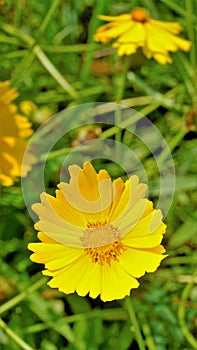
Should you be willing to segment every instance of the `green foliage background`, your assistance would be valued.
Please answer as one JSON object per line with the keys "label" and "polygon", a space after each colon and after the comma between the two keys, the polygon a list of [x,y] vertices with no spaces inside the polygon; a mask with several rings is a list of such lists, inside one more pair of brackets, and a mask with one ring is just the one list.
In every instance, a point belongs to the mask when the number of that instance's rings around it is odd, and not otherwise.
{"label": "green foliage background", "polygon": [[[20,95],[16,102],[19,107],[22,100],[32,100],[38,108],[30,117],[35,129],[51,115],[65,108],[87,102],[101,101],[105,102],[120,101],[147,116],[158,128],[168,143],[174,159],[176,170],[176,191],[170,211],[165,221],[168,227],[164,242],[169,256],[155,274],[148,274],[141,278],[141,287],[132,292],[132,302],[143,335],[145,350],[183,350],[197,349],[196,337],[197,333],[197,288],[196,284],[197,248],[197,178],[196,174],[197,150],[197,2],[193,0],[128,0],[122,1],[108,0],[45,0],[40,2],[33,0],[1,0],[0,4],[1,8],[0,39],[0,63],[1,81],[11,80],[12,85],[18,88]],[[24,349],[55,350],[109,350],[140,349],[124,300],[108,303],[72,295],[66,296],[46,286],[47,279],[41,276],[41,266],[32,263],[29,259],[28,243],[36,240],[36,233],[23,201],[20,185],[19,181],[13,187],[1,189],[0,254],[0,314],[0,348],[12,350]],[[152,60],[146,60],[140,52],[131,57],[129,71],[125,75],[123,92],[122,85],[124,59],[116,56],[111,48],[94,42],[92,37],[100,22],[96,15],[103,13],[113,15],[129,11],[136,6],[142,6],[148,9],[152,17],[162,20],[179,22],[184,28],[183,36],[192,41],[192,48],[188,54],[180,52],[172,54],[173,64],[161,66]],[[62,159],[71,148],[72,143],[78,136],[77,130],[57,145],[56,152],[47,163],[46,190],[51,193],[58,182],[58,173]],[[150,181],[150,196],[155,202],[159,194],[159,180],[157,170],[150,155],[142,145],[125,134],[121,140],[131,148],[138,149],[139,158],[146,170]],[[120,169],[109,162],[105,167],[113,177],[121,176]],[[102,160],[97,166],[102,168]]]}

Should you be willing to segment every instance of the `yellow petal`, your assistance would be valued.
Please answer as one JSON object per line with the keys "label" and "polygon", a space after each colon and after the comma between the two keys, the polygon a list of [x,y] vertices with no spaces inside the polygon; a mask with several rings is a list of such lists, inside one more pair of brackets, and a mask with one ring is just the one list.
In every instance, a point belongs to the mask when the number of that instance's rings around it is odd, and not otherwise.
{"label": "yellow petal", "polygon": [[[76,290],[79,295],[84,296],[90,291],[90,296],[94,298],[101,294],[101,300],[105,301],[109,301],[117,299],[121,299],[130,294],[130,290],[133,288],[137,288],[139,285],[138,281],[127,273],[121,268],[117,262],[112,262],[112,266],[105,265],[99,266],[96,264],[93,265],[88,257],[84,256],[73,264],[67,267],[56,274],[48,284],[53,288],[57,288],[66,294],[75,292]],[[43,273],[49,275],[50,275],[50,271],[49,273]]]}
{"label": "yellow petal", "polygon": [[86,272],[85,272],[83,277],[79,282],[76,287],[76,291],[80,296],[84,296],[89,293],[89,294],[92,298],[96,298],[101,292],[101,265],[100,265],[97,263],[92,264],[89,260],[87,263],[87,265]]}
{"label": "yellow petal", "polygon": [[[91,260],[85,255],[83,255],[80,259],[76,260],[75,263],[72,264],[68,266],[61,270],[57,273],[55,272],[51,274],[55,276],[48,283],[50,287],[54,288],[58,288],[58,289],[66,294],[75,292],[77,287],[78,287],[80,281],[84,278],[85,278],[87,270],[91,267]],[[84,296],[84,290],[81,290],[81,292]]]}
{"label": "yellow petal", "polygon": [[165,233],[166,229],[166,225],[161,221],[162,219],[162,214],[160,210],[155,210],[151,212],[147,215],[148,216],[142,218],[132,229],[127,235],[123,237],[122,242],[125,246],[133,247],[138,248],[149,248],[157,246],[161,243],[163,236],[161,236]]}
{"label": "yellow petal", "polygon": [[149,200],[147,200],[147,204],[143,215],[142,218],[145,217],[150,214],[153,210],[153,203]]}
{"label": "yellow petal", "polygon": [[163,53],[156,53],[149,50],[147,46],[146,46],[142,48],[142,50],[145,56],[149,59],[153,58],[160,64],[172,63],[172,60],[170,56],[167,52]]}
{"label": "yellow petal", "polygon": [[[50,269],[54,270],[62,268],[62,263],[61,259],[64,259],[65,266],[71,263],[84,253],[84,249],[68,247],[61,244],[36,243],[31,243],[28,245],[28,249],[34,252],[30,257],[32,261],[44,264],[47,264],[47,269],[49,263]],[[60,266],[61,264],[61,267],[57,267]],[[50,267],[53,266],[54,268]]]}
{"label": "yellow petal", "polygon": [[62,269],[68,265],[69,265],[79,258],[81,258],[84,253],[84,249],[78,248],[66,247],[64,256],[63,257],[59,257],[51,261],[45,265],[45,268],[49,270],[58,270]]}
{"label": "yellow petal", "polygon": [[163,238],[164,237],[160,234],[150,234],[148,235],[139,237],[129,238],[123,238],[122,243],[126,246],[132,247],[135,248],[151,248],[156,246],[160,244]]}
{"label": "yellow petal", "polygon": [[153,272],[157,269],[160,264],[160,263],[166,256],[164,255],[156,254],[148,250],[137,249],[131,248],[127,248],[129,249],[124,250],[119,258],[119,262],[123,269],[128,273],[137,278],[138,278],[142,276],[147,272]]}
{"label": "yellow petal", "polygon": [[9,104],[19,96],[18,92],[17,92],[16,88],[11,88],[10,85],[10,81],[3,81],[5,82],[0,82],[0,101],[6,104]]}
{"label": "yellow petal", "polygon": [[170,51],[174,52],[180,49],[187,51],[189,50],[191,46],[190,42],[186,40],[174,35],[166,30],[159,28],[157,31],[156,28],[151,23],[147,23],[146,25],[147,33],[147,46],[150,51],[157,53],[164,53]]}
{"label": "yellow petal", "polygon": [[[98,174],[97,175],[98,186],[99,194],[99,200],[96,204],[94,209],[98,212],[95,212],[85,213],[86,219],[89,225],[90,224],[96,222],[104,223],[107,222],[107,218],[109,210],[109,205],[111,205],[111,201],[113,201],[114,195],[114,189],[113,184],[111,180],[111,178],[106,170],[100,170]],[[91,209],[93,212],[93,207]]]}
{"label": "yellow petal", "polygon": [[115,21],[119,22],[124,21],[130,21],[131,19],[131,18],[130,14],[124,14],[117,16],[113,16],[99,15],[99,19],[100,19],[104,21]]}
{"label": "yellow petal", "polygon": [[109,24],[107,24],[102,26],[98,28],[96,33],[94,34],[93,38],[95,41],[100,42],[104,44],[108,43],[110,40],[110,39],[106,34],[108,30],[114,27],[111,23]]}
{"label": "yellow petal", "polygon": [[[158,246],[153,248],[145,249],[148,251],[158,254],[162,254],[166,252],[165,248],[161,245]],[[165,255],[166,258],[168,255]]]}
{"label": "yellow petal", "polygon": [[43,243],[57,244],[58,242],[54,240],[49,237],[44,233],[42,232],[38,232],[38,235],[37,235],[40,241],[45,242]]}
{"label": "yellow petal", "polygon": [[123,212],[125,205],[126,207],[127,202],[123,203],[123,201],[121,201],[121,206],[120,203],[121,197],[123,193],[125,190],[125,185],[121,178],[117,178],[119,179],[114,180],[113,185],[114,183],[114,199],[112,203],[108,209],[107,218],[108,216],[108,222],[111,222],[117,218],[121,213],[120,209],[121,207]]}
{"label": "yellow petal", "polygon": [[97,177],[98,183],[102,181],[107,179],[110,180],[111,178],[106,170],[102,169],[102,171],[101,169],[97,175]]}
{"label": "yellow petal", "polygon": [[113,225],[116,227],[118,227],[121,233],[122,237],[123,237],[128,234],[139,221],[140,221],[145,209],[147,200],[146,199],[142,199],[126,214],[122,215],[122,217],[115,221],[114,221]]}
{"label": "yellow petal", "polygon": [[83,167],[80,171],[78,177],[78,182],[79,190],[83,197],[88,200],[91,201],[96,201],[99,197],[98,187],[97,174],[94,168],[90,162],[86,162]]}
{"label": "yellow petal", "polygon": [[69,184],[65,183],[61,183],[60,185],[64,195],[65,195],[67,201],[75,208],[85,213],[87,213],[86,217],[87,219],[87,215],[92,214],[94,219],[96,214],[102,211],[110,205],[112,200],[113,192],[111,179],[103,179],[98,183],[97,179],[97,175],[94,169],[91,164],[88,162],[85,164],[83,169],[81,169],[76,165],[71,166],[69,170],[71,174],[71,179]]}
{"label": "yellow petal", "polygon": [[155,60],[160,64],[172,63],[172,60],[169,54],[163,54],[157,53],[153,53],[153,55],[152,55]]}
{"label": "yellow petal", "polygon": [[177,45],[177,49],[180,49],[186,52],[188,52],[190,50],[192,43],[189,41],[179,37],[175,37],[175,35],[173,39],[176,45]]}
{"label": "yellow petal", "polygon": [[[41,202],[42,203],[37,203],[32,206],[33,211],[38,215],[42,222],[43,221],[48,221],[48,222],[71,231],[80,232],[81,228],[79,227],[84,227],[84,220],[80,222],[80,216],[81,218],[80,214],[77,223],[77,217],[76,215],[75,221],[72,214],[76,214],[74,210],[69,212],[68,210],[68,216],[66,216],[66,212],[63,211],[63,207],[64,203],[58,203],[58,201],[53,197],[43,192],[40,196]],[[58,208],[60,204],[60,207],[62,204],[62,209]],[[41,229],[41,231],[45,231],[43,230]]]}
{"label": "yellow petal", "polygon": [[92,275],[91,280],[89,296],[93,298],[95,298],[99,295],[101,294],[102,280],[101,276],[101,272],[102,266],[98,264],[94,264],[94,265],[95,266],[91,267],[92,271]]}
{"label": "yellow petal", "polygon": [[149,23],[151,23],[156,29],[158,32],[160,29],[164,29],[164,30],[174,34],[179,34],[182,29],[182,27],[179,23],[175,22],[160,21],[153,19],[149,19]]}
{"label": "yellow petal", "polygon": [[[146,26],[147,32],[146,45],[148,50],[154,53],[161,53],[165,54],[169,49],[169,40],[165,38],[168,33],[167,32],[157,31],[156,31],[154,26],[153,26],[149,23],[147,23]],[[170,46],[173,51],[176,47],[173,42],[170,41]]]}
{"label": "yellow petal", "polygon": [[27,100],[23,101],[21,101],[19,105],[20,106],[20,110],[27,116],[31,116],[31,114],[35,112],[37,108],[35,104],[31,101]]}
{"label": "yellow petal", "polygon": [[92,264],[90,258],[84,255],[73,264],[59,271],[44,271],[43,273],[49,276],[53,276],[53,278],[48,284],[53,288],[57,288],[66,294],[75,292],[76,291],[80,296],[84,296],[89,293],[92,298],[96,298],[101,292],[101,265],[96,264]]}
{"label": "yellow petal", "polygon": [[18,177],[22,175],[26,175],[25,172],[29,171],[30,166],[26,165],[23,170],[24,170],[24,174],[21,174],[21,166],[23,158],[24,153],[27,145],[25,140],[12,137],[0,137],[0,160],[1,168],[0,170],[2,178],[7,179],[10,184],[12,184],[14,180]]}
{"label": "yellow petal", "polygon": [[118,49],[117,53],[119,56],[126,55],[134,54],[137,50],[138,46],[139,45],[130,43],[128,44],[123,44],[116,42],[111,46],[118,48],[116,49]]}
{"label": "yellow petal", "polygon": [[0,165],[1,163],[0,172],[0,180],[4,186],[8,186],[12,185],[15,180],[20,176],[26,176],[27,172],[30,170],[33,163],[31,156],[28,164],[23,164],[23,170],[22,167],[23,158],[27,145],[26,141],[23,139],[33,134],[33,130],[31,128],[31,124],[26,117],[17,114],[17,106],[11,102],[19,95],[16,89],[10,87],[10,81],[5,82],[0,82],[0,111],[1,109],[0,118]]}
{"label": "yellow petal", "polygon": [[15,179],[10,178],[10,176],[0,173],[0,182],[1,182],[3,186],[11,186],[13,184],[14,180]]}
{"label": "yellow petal", "polygon": [[138,222],[135,227],[133,227],[131,231],[125,236],[125,239],[130,239],[144,236],[148,234],[150,237],[150,234],[161,234],[165,233],[166,226],[162,221],[162,214],[160,210],[154,210],[146,216],[141,218]]}
{"label": "yellow petal", "polygon": [[[139,178],[136,176],[132,176],[125,184],[125,190],[121,196],[120,205],[123,203],[124,207],[123,206],[123,211],[118,210],[121,214],[117,219],[110,222],[121,231],[122,237],[129,233],[131,230],[143,216],[145,211],[147,207],[147,199],[143,199],[146,193],[147,189],[147,185],[143,184],[139,184]],[[121,207],[117,209],[122,209]]]}
{"label": "yellow petal", "polygon": [[50,261],[57,258],[57,257],[61,257],[65,256],[65,250],[63,245],[59,244],[55,244],[39,243],[30,243],[27,248],[35,253],[31,255],[30,258],[32,261],[40,263],[45,264]]}
{"label": "yellow petal", "polygon": [[23,138],[26,138],[32,135],[33,134],[33,130],[31,129],[32,123],[30,123],[28,119],[25,117],[18,114],[16,114],[15,117],[16,125],[19,131],[19,136]]}
{"label": "yellow petal", "polygon": [[100,40],[101,40],[103,36],[109,40],[110,39],[116,38],[121,36],[122,35],[126,32],[130,32],[130,31],[134,24],[130,21],[131,22],[125,22],[119,23],[113,26],[111,24],[111,28],[109,28],[109,26],[104,25],[102,29],[102,26],[99,31],[95,34],[94,39],[99,41]]}
{"label": "yellow petal", "polygon": [[119,36],[118,43],[121,44],[125,44],[123,43],[132,44],[137,43],[137,46],[142,46],[145,40],[146,34],[144,25],[141,23],[133,22],[133,25],[127,30],[125,30],[123,34]]}
{"label": "yellow petal", "polygon": [[79,228],[72,226],[66,228],[52,223],[48,220],[40,220],[36,225],[35,223],[35,228],[40,231],[44,232],[47,236],[61,244],[67,245],[75,247],[82,247],[82,243],[80,239],[83,235],[83,230]]}
{"label": "yellow petal", "polygon": [[147,185],[143,184],[139,184],[139,180],[138,176],[134,175],[130,177],[130,179],[125,182],[124,190],[121,195],[119,202],[112,212],[109,214],[109,218],[110,222],[113,222],[116,218],[121,217],[124,213],[124,215],[131,210],[138,201],[145,196],[147,189]]}
{"label": "yellow petal", "polygon": [[72,206],[69,203],[66,199],[62,190],[56,190],[56,198],[52,197],[53,196],[48,196],[49,201],[58,215],[66,221],[70,223],[71,224],[82,227],[86,227],[87,223],[86,217],[83,213]]}
{"label": "yellow petal", "polygon": [[127,295],[130,295],[130,290],[133,288],[138,288],[139,284],[139,282],[122,269],[119,263],[113,261],[111,265],[112,266],[107,265],[103,265],[101,273],[102,273],[102,285],[101,300],[106,301],[110,301],[123,298]]}

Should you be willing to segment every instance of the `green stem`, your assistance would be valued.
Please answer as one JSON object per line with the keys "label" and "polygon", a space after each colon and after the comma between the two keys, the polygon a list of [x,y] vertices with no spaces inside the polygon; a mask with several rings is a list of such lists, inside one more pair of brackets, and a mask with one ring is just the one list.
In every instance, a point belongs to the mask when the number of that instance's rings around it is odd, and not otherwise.
{"label": "green stem", "polygon": [[[137,114],[132,114],[132,116],[121,123],[121,127],[124,128],[126,128],[133,125],[144,116],[146,116],[158,108],[158,107],[163,105],[163,100],[161,101],[157,101],[143,108],[138,112],[135,113]],[[119,130],[119,128],[115,126],[114,126],[102,133],[100,137],[103,138],[108,138],[111,136],[115,135]],[[166,98],[175,96],[180,90],[180,88],[179,86],[172,89],[165,94],[163,96],[164,100]]]}
{"label": "green stem", "polygon": [[[180,15],[184,17],[187,17],[187,13],[185,9],[180,5],[176,4],[174,1],[170,0],[160,0],[161,2],[174,11]],[[195,14],[193,13],[190,18],[192,22],[194,22],[195,23],[197,18]],[[188,0],[190,1],[192,0]]]}
{"label": "green stem", "polygon": [[27,47],[32,47],[35,43],[35,39],[32,37],[24,33],[17,28],[13,25],[8,24],[6,23],[2,23],[0,27],[3,31],[12,36],[19,39],[23,42],[29,46]]}
{"label": "green stem", "polygon": [[138,345],[140,350],[146,350],[145,347],[143,338],[141,332],[139,324],[136,316],[135,313],[132,302],[130,297],[126,296],[125,299],[125,301],[127,308],[130,319],[135,331],[135,334]]}
{"label": "green stem", "polygon": [[[42,44],[44,45],[40,45],[41,49],[45,51],[45,52],[58,53],[72,53],[76,52],[79,53],[89,51],[99,50],[97,49],[101,48],[101,46],[97,44],[81,44],[63,45],[52,45]],[[1,37],[0,35],[0,39],[1,41]]]}
{"label": "green stem", "polygon": [[39,45],[35,45],[37,46],[34,46],[33,51],[36,55],[39,60],[45,68],[51,75],[62,87],[71,97],[75,99],[79,97],[78,93],[75,90],[67,81],[52,63],[41,49]]}
{"label": "green stem", "polygon": [[23,349],[26,350],[35,350],[29,345],[22,339],[11,329],[10,329],[2,319],[0,319],[0,328],[13,340]]}
{"label": "green stem", "polygon": [[187,284],[186,285],[182,293],[180,304],[179,303],[178,315],[180,326],[184,335],[188,342],[193,348],[193,349],[197,349],[197,342],[193,335],[190,332],[187,326],[185,319],[185,308],[186,302],[188,298],[190,292],[194,284],[194,279],[197,274],[197,271],[196,271],[193,276],[193,278],[191,282]]}
{"label": "green stem", "polygon": [[[54,151],[53,151],[48,154],[45,153],[41,155],[41,157],[37,160],[40,162],[46,162],[46,160],[48,160],[55,159],[68,154],[73,150],[73,147],[61,149]],[[83,151],[90,150],[90,146],[89,145],[85,145],[85,147],[83,144]],[[79,145],[78,147],[80,147]]]}
{"label": "green stem", "polygon": [[2,305],[0,307],[0,315],[6,311],[10,309],[19,303],[33,292],[38,289],[45,283],[46,283],[46,278],[44,277],[35,282],[34,284],[27,288],[22,292]]}
{"label": "green stem", "polygon": [[194,12],[193,3],[192,1],[185,0],[185,4],[187,15],[187,20],[188,34],[189,38],[192,43],[192,45],[190,51],[190,57],[191,63],[193,67],[194,71],[196,68],[196,47],[194,27],[192,22],[191,21],[191,17]]}
{"label": "green stem", "polygon": [[148,323],[144,323],[142,327],[143,332],[145,336],[148,349],[149,350],[157,350],[156,347],[155,342],[154,344],[154,340],[152,336],[150,327],[149,327]]}
{"label": "green stem", "polygon": [[[123,97],[124,92],[125,88],[125,84],[128,70],[130,65],[130,56],[126,56],[125,59],[124,69],[120,77],[119,83],[117,87],[117,93],[116,97],[117,107],[115,111],[115,125],[118,126],[120,125],[121,121],[121,106],[120,104]],[[115,135],[115,141],[117,142],[121,142],[121,139],[122,133],[120,129]],[[117,162],[119,162],[121,154],[120,156],[120,153],[119,144],[117,144],[116,151]]]}
{"label": "green stem", "polygon": [[[85,322],[88,320],[97,320],[99,319],[107,321],[127,321],[128,319],[128,315],[127,311],[122,309],[123,308],[114,308],[116,309],[97,310],[93,310],[91,311],[64,317],[61,319],[62,323],[66,324],[70,324],[76,322]],[[33,325],[27,326],[24,330],[25,334],[41,332],[42,331],[50,328],[48,324],[38,323]],[[154,349],[149,349],[152,350]]]}
{"label": "green stem", "polygon": [[[165,260],[164,260],[163,264],[164,266],[179,265],[184,264],[188,266],[193,264],[197,264],[197,256],[195,255],[190,256],[192,255],[188,256],[178,257],[174,256]],[[169,253],[169,257],[171,255],[173,255]]]}
{"label": "green stem", "polygon": [[124,93],[125,88],[125,84],[127,76],[127,73],[129,69],[131,61],[131,57],[130,56],[126,56],[125,58],[124,69],[121,75],[120,80],[118,86],[117,94],[116,97],[116,101],[117,103],[121,103],[122,98]]}
{"label": "green stem", "polygon": [[[166,162],[169,155],[169,149],[171,153],[173,152],[176,146],[180,144],[186,133],[186,130],[181,130],[169,141],[168,142],[168,147],[170,148],[165,148],[165,149],[157,158],[157,163],[159,167],[159,169],[162,169],[162,166],[166,167]],[[150,174],[153,174],[154,170],[155,169],[152,169],[152,173],[150,170]]]}
{"label": "green stem", "polygon": [[185,87],[189,94],[193,105],[195,106],[197,102],[197,93],[196,78],[196,74],[195,70],[191,64],[188,59],[182,52],[178,52],[176,55],[175,63],[176,63],[178,70],[181,65],[182,69],[180,70],[180,74],[185,85]]}
{"label": "green stem", "polygon": [[[20,40],[19,42],[18,38],[15,38],[4,35],[0,35],[0,43],[12,44],[16,46],[20,44]],[[3,53],[4,52],[0,53],[3,54]]]}
{"label": "green stem", "polygon": [[49,9],[49,10],[46,15],[39,29],[39,35],[44,32],[53,15],[61,0],[53,0],[50,8]]}
{"label": "green stem", "polygon": [[34,62],[35,56],[34,52],[30,50],[30,51],[27,52],[21,61],[16,68],[16,69],[14,72],[13,77],[11,81],[12,81],[13,86],[18,87],[19,87],[22,82],[27,74],[29,74],[29,70],[31,66],[32,67]]}
{"label": "green stem", "polygon": [[[103,12],[107,4],[106,0],[99,0],[101,1],[97,1],[96,4],[93,14],[92,18],[89,25],[89,30],[87,43],[90,44],[95,43],[93,36],[95,33],[99,22],[98,15],[101,15]],[[82,81],[85,84],[87,82],[91,68],[92,63],[93,59],[93,53],[91,52],[87,52],[84,56],[84,62],[81,71],[80,77]]]}

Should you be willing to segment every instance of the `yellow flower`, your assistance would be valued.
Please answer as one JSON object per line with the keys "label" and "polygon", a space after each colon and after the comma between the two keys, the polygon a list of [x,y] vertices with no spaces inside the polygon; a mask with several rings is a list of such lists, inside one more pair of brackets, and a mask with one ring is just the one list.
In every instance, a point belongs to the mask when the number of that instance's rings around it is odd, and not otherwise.
{"label": "yellow flower", "polygon": [[116,39],[112,46],[118,49],[118,55],[129,55],[135,53],[138,47],[141,47],[144,54],[148,59],[153,58],[159,63],[162,64],[171,63],[172,60],[168,52],[175,52],[180,49],[188,52],[191,46],[191,42],[176,36],[182,29],[181,24],[174,22],[165,22],[149,18],[144,9],[136,7],[128,14],[124,14],[114,17],[101,15],[99,18],[110,23],[100,26],[94,36],[95,40],[103,43],[107,43],[112,39]]}
{"label": "yellow flower", "polygon": [[29,116],[36,111],[37,107],[36,106],[32,101],[26,100],[21,102],[20,102],[19,106],[21,111],[27,116]]}
{"label": "yellow flower", "polygon": [[45,264],[43,274],[52,277],[48,284],[53,288],[57,288],[66,294],[77,292],[81,297],[89,293],[90,297],[95,298],[100,295],[101,300],[108,301],[122,298],[130,294],[130,290],[139,286],[137,279],[146,273],[155,271],[166,255],[162,255],[166,250],[160,245],[166,226],[162,221],[162,214],[160,210],[154,210],[151,202],[144,197],[148,187],[144,184],[140,184],[137,176],[132,176],[124,183],[121,178],[112,181],[107,171],[101,170],[97,174],[91,163],[86,162],[82,169],[76,165],[69,166],[69,170],[71,177],[70,183],[61,182],[58,186],[59,190],[56,191],[56,198],[45,193],[41,193],[41,203],[33,204],[33,209],[40,219],[35,227],[39,232],[38,237],[42,242],[29,244],[28,248],[34,252],[31,256],[31,260],[35,262]]}
{"label": "yellow flower", "polygon": [[[18,97],[18,93],[16,89],[10,87],[10,81],[6,81],[0,83],[0,149],[0,182],[5,186],[9,186],[13,184],[17,177],[21,176],[21,168],[23,157],[27,144],[25,138],[31,136],[33,132],[31,128],[31,124],[26,117],[22,116],[17,113],[17,106],[11,102],[17,97]],[[24,177],[31,167],[33,157],[29,164],[23,167],[23,175]]]}

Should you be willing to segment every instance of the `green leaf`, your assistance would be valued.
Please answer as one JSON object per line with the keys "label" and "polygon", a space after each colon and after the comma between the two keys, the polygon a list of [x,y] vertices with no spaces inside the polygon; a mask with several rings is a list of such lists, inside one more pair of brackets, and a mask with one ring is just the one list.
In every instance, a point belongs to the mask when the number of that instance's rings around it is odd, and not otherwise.
{"label": "green leaf", "polygon": [[178,230],[173,234],[169,242],[169,246],[173,248],[180,246],[192,239],[197,233],[197,224],[196,226],[197,220],[197,214],[193,214],[191,218],[188,218],[188,220],[180,226]]}

